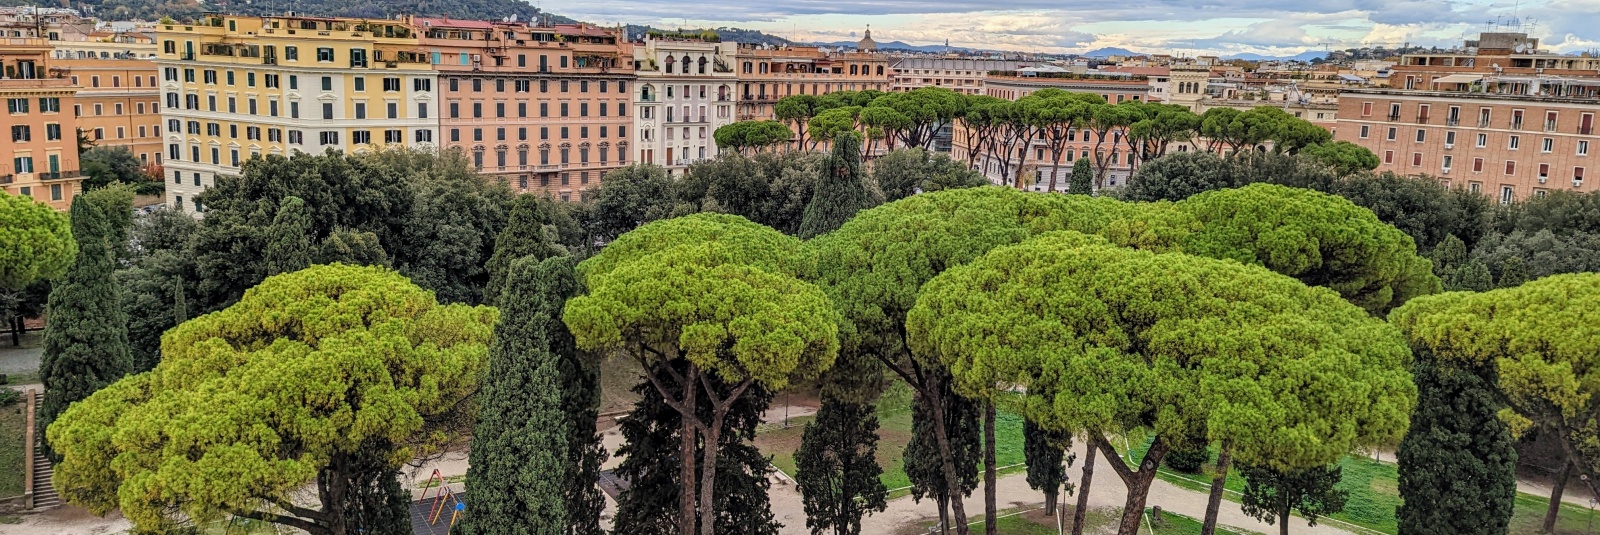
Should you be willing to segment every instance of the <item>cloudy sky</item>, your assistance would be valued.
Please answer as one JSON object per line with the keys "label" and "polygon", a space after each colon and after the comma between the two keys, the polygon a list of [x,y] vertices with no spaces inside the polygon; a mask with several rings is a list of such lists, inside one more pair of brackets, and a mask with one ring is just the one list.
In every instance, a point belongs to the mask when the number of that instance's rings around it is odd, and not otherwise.
{"label": "cloudy sky", "polygon": [[1046,0],[696,0],[533,0],[537,5],[551,12],[593,22],[649,24],[666,28],[727,26],[757,29],[781,36],[816,42],[856,39],[868,24],[879,42],[898,40],[914,44],[950,43],[957,46],[1044,52],[1081,52],[1102,47],[1121,47],[1143,52],[1186,54],[1240,54],[1290,55],[1301,52],[1369,45],[1397,46],[1405,42],[1429,46],[1451,46],[1494,23],[1517,19],[1549,48],[1563,53],[1600,48],[1600,0],[1297,0],[1131,0],[1077,4]]}

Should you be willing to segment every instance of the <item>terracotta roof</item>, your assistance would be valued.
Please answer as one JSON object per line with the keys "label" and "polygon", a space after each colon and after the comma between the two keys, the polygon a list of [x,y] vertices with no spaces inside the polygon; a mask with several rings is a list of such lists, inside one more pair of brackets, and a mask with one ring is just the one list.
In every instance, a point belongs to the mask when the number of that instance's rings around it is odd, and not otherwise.
{"label": "terracotta roof", "polygon": [[610,32],[602,28],[588,25],[574,24],[558,24],[553,27],[556,32],[562,35],[590,36],[601,37],[612,36]]}
{"label": "terracotta roof", "polygon": [[1165,76],[1170,75],[1170,68],[1166,67],[1150,67],[1128,66],[1117,66],[1113,67],[1101,67],[1101,71],[1122,72],[1136,75],[1151,76]]}

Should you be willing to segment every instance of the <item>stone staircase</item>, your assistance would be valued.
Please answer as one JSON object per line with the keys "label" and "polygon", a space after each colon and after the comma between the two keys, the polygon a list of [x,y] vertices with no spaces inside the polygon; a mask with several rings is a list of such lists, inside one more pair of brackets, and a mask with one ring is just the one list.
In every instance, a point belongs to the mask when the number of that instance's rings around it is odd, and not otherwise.
{"label": "stone staircase", "polygon": [[[33,494],[33,511],[52,508],[61,505],[62,501],[53,486],[51,479],[53,472],[52,465],[43,453],[42,448],[36,443],[32,462],[34,469]],[[43,395],[41,391],[35,391],[35,407],[42,405]]]}

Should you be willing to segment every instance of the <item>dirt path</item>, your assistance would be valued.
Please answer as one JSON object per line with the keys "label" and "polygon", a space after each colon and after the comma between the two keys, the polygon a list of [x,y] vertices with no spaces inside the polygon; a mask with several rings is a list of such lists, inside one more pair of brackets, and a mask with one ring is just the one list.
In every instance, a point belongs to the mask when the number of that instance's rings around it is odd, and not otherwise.
{"label": "dirt path", "polygon": [[[930,521],[938,516],[933,501],[925,500],[918,505],[908,496],[890,502],[887,510],[862,520],[862,533],[893,533],[905,526]],[[1181,488],[1158,479],[1152,484],[1146,506],[1161,506],[1165,510],[1198,519],[1203,518],[1207,499],[1206,494]],[[1094,484],[1090,494],[1090,508],[1121,508],[1126,498],[1126,488],[1114,473],[1109,463],[1102,457],[1097,459]],[[1016,474],[998,479],[997,509],[1041,507],[1043,494],[1033,490],[1027,485],[1024,474]],[[1237,504],[1225,501],[1219,515],[1219,524],[1264,533],[1276,532],[1276,528],[1244,515]],[[1292,518],[1291,531],[1297,535],[1351,535],[1351,532],[1320,523],[1314,527],[1308,526],[1304,519]],[[981,515],[983,510],[982,486],[964,502],[969,516]],[[797,526],[785,521],[784,535],[809,533],[804,530],[804,516],[801,512]],[[1081,474],[1081,464],[1070,469],[1069,480],[1076,482]],[[1084,459],[1082,444],[1075,444],[1077,459]],[[777,514],[778,490],[775,486],[773,494],[774,508]],[[799,497],[797,493],[792,499],[798,503]]]}

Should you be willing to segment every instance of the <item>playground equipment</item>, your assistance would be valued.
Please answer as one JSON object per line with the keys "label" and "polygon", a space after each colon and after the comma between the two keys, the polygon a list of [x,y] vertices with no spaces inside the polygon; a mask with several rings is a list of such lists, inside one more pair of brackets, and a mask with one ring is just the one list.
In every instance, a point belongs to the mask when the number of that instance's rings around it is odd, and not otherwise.
{"label": "playground equipment", "polygon": [[465,504],[449,487],[439,471],[435,469],[432,474],[424,485],[425,489],[419,501],[425,502],[429,499],[429,495],[436,487],[438,491],[433,497],[433,502],[430,507],[428,521],[430,525],[437,525],[441,515],[448,504],[452,513],[447,524],[451,529],[464,514]]}

